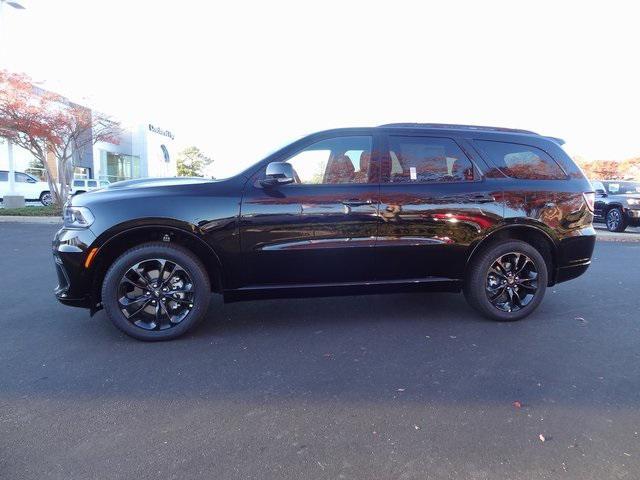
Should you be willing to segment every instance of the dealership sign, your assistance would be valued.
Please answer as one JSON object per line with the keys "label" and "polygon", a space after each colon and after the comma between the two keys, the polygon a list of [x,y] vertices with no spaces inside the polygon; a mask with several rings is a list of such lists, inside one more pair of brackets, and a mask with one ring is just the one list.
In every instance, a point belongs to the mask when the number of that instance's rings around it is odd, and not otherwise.
{"label": "dealership sign", "polygon": [[148,126],[150,131],[167,137],[173,140],[174,140],[174,135],[173,133],[169,131],[153,125],[149,124]]}

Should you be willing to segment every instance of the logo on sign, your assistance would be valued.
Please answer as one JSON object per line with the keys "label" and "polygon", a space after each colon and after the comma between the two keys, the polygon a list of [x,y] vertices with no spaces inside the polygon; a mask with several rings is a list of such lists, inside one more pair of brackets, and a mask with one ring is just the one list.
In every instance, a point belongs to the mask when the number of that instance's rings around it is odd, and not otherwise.
{"label": "logo on sign", "polygon": [[167,137],[173,140],[175,138],[174,137],[173,133],[168,130],[149,124],[148,126],[150,131]]}

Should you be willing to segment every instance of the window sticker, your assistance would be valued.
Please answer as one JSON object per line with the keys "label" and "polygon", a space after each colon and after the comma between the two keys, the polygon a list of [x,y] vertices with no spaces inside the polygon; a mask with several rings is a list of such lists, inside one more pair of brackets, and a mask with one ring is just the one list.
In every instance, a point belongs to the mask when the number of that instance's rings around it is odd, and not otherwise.
{"label": "window sticker", "polygon": [[417,174],[416,167],[410,167],[410,179],[413,180],[417,180]]}

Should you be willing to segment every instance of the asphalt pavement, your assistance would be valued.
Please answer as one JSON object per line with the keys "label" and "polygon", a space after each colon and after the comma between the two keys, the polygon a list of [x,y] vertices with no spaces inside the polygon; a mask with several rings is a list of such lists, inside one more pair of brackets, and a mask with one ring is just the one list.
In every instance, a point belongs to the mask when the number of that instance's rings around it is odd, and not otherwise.
{"label": "asphalt pavement", "polygon": [[116,331],[101,312],[91,319],[86,311],[58,305],[51,292],[56,280],[49,247],[55,225],[2,223],[0,229],[0,479],[397,479],[582,479],[640,478],[640,243],[598,242],[592,267],[582,278],[552,287],[538,311],[520,323],[500,324],[479,318],[457,294],[402,294],[246,302],[226,305],[214,296],[206,324],[177,341],[152,344],[137,342]]}

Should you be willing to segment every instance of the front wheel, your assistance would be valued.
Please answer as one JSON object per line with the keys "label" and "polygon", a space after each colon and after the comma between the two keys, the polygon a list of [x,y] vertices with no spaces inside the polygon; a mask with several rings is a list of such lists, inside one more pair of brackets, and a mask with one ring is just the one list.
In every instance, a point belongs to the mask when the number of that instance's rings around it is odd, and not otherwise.
{"label": "front wheel", "polygon": [[627,223],[621,208],[615,207],[609,210],[606,215],[606,225],[608,230],[614,232],[622,232],[627,228]]}
{"label": "front wheel", "polygon": [[510,240],[493,245],[473,258],[465,279],[464,293],[469,304],[485,316],[498,321],[514,321],[524,318],[535,310],[542,300],[547,286],[548,276],[546,263],[540,252],[528,243],[517,240]]}
{"label": "front wheel", "polygon": [[137,339],[147,341],[169,340],[181,336],[200,322],[206,314],[211,294],[209,278],[203,265],[190,251],[180,246],[163,243],[147,243],[126,252],[115,261],[105,276],[102,289],[102,303],[109,318],[115,326],[127,334]]}

